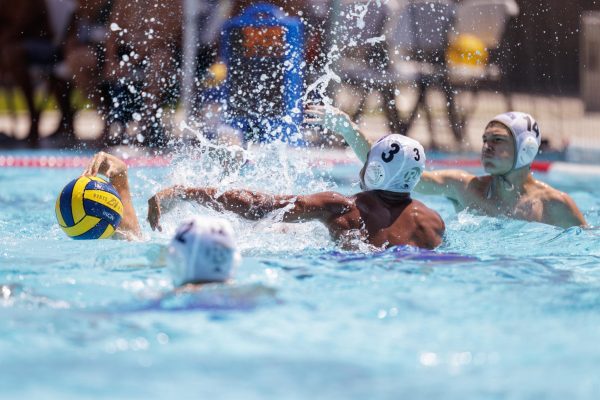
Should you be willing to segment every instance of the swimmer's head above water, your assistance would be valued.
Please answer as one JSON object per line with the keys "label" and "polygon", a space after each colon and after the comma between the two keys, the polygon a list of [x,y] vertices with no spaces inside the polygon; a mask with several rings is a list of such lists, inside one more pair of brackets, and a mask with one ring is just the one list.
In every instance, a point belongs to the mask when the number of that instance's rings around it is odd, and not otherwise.
{"label": "swimmer's head above water", "polygon": [[183,221],[178,228],[170,243],[168,257],[174,285],[178,286],[190,283],[224,282],[231,277],[241,258],[235,242],[233,228],[227,220],[221,218],[201,217],[194,217]]}
{"label": "swimmer's head above water", "polygon": [[508,112],[495,116],[487,125],[483,135],[482,162],[485,171],[493,175],[505,175],[515,170],[529,167],[537,155],[541,142],[541,136],[538,124],[531,115],[520,112]]}
{"label": "swimmer's head above water", "polygon": [[366,190],[379,190],[409,194],[417,184],[424,170],[426,158],[424,149],[418,141],[399,134],[391,134],[380,139],[372,146],[364,166],[360,172],[361,189]]}

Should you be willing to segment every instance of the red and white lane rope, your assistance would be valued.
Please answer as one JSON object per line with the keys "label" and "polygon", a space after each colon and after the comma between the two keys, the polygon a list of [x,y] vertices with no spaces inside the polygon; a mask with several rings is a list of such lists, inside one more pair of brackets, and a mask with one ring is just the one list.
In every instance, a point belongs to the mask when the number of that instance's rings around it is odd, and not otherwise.
{"label": "red and white lane rope", "polygon": [[[90,161],[92,157],[76,156],[20,156],[0,155],[0,167],[52,168],[84,168]],[[170,159],[165,157],[132,157],[124,160],[128,166],[135,167],[157,167],[168,166],[170,163]]]}
{"label": "red and white lane rope", "polygon": [[[78,156],[22,156],[0,155],[0,167],[43,168],[85,168],[92,157]],[[593,165],[562,162],[536,161],[532,165],[532,170],[536,172],[551,173],[563,173],[571,175],[600,175],[600,165]],[[318,167],[328,167],[339,165],[358,164],[358,160],[354,157],[349,157],[344,153],[332,152],[314,156],[311,165]],[[428,160],[428,165],[434,168],[476,168],[481,167],[480,159],[471,158],[460,158],[458,159],[438,159]],[[170,165],[171,161],[170,157],[160,156],[153,157],[147,156],[125,158],[126,164],[131,167],[164,167]]]}

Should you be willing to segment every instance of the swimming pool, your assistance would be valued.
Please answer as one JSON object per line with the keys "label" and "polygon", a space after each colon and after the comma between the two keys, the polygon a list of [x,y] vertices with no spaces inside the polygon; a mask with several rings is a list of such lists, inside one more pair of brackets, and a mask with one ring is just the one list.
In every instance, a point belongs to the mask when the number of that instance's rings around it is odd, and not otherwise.
{"label": "swimming pool", "polygon": [[[226,180],[230,186],[249,186],[274,191],[334,189],[348,194],[356,190],[357,167],[353,164],[309,171],[306,161],[289,160],[281,151],[274,161],[260,160],[240,176],[223,177],[218,171],[193,167],[183,159],[172,168],[137,168],[130,171],[135,205],[148,240],[140,243],[68,241],[54,221],[54,200],[62,187],[82,170],[72,169],[0,168],[0,368],[0,397],[45,399],[114,398],[228,398],[461,399],[466,398],[497,399],[595,399],[600,391],[600,232],[575,228],[564,231],[550,226],[455,213],[450,203],[442,198],[416,196],[440,212],[448,224],[444,245],[434,254],[401,249],[368,255],[338,251],[318,224],[285,226],[272,221],[248,222],[229,217],[238,232],[244,258],[232,288],[213,288],[194,298],[174,297],[162,254],[170,233],[152,233],[145,222],[146,200],[159,187],[177,182],[205,184]],[[577,181],[565,175],[536,176],[570,193],[592,225],[600,226],[600,176]],[[166,232],[185,214],[211,211],[187,205],[165,217]]]}

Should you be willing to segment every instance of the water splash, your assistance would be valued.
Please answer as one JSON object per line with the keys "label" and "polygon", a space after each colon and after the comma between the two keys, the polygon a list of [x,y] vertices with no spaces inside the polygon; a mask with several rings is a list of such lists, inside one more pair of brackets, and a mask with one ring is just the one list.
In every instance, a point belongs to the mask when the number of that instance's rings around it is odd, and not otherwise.
{"label": "water splash", "polygon": [[334,29],[344,29],[342,25],[354,25],[362,32],[356,37],[350,32],[343,32],[340,36],[332,35],[334,41],[326,56],[326,61],[321,75],[317,77],[315,81],[307,86],[303,99],[305,103],[312,97],[316,97],[326,105],[333,105],[333,100],[329,95],[328,90],[332,81],[339,84],[343,81],[335,70],[339,61],[345,52],[350,48],[357,47],[363,42],[371,45],[375,45],[385,41],[385,35],[370,37],[363,37],[366,25],[365,18],[373,2],[378,7],[384,6],[389,1],[374,0],[370,0],[365,3],[352,5],[346,15],[345,21],[342,24],[339,20]]}
{"label": "water splash", "polygon": [[[145,171],[138,171],[137,176],[145,182],[144,187],[150,195],[163,188],[175,185],[183,185],[189,187],[214,187],[218,189],[217,195],[232,189],[248,189],[274,194],[307,194],[336,189],[337,185],[325,170],[315,171],[312,166],[312,156],[309,150],[301,148],[292,148],[281,142],[256,145],[249,144],[247,149],[235,144],[217,144],[206,139],[199,130],[194,129],[184,122],[180,126],[195,142],[194,146],[186,145],[178,148],[174,151],[171,166],[162,179],[149,174]],[[287,251],[300,250],[307,247],[320,247],[333,245],[325,228],[318,222],[295,224],[281,223],[284,210],[279,210],[259,221],[249,221],[230,213],[224,216],[229,219],[238,235],[237,241],[243,251],[259,248],[271,251]],[[163,215],[163,232],[155,234],[163,240],[173,234],[180,220],[191,215],[223,215],[216,211],[193,203],[185,202]]]}

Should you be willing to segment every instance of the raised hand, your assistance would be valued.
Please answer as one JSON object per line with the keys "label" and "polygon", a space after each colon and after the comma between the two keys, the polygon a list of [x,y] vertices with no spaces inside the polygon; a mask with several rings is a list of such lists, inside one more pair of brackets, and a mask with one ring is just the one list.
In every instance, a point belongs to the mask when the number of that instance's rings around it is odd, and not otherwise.
{"label": "raised hand", "polygon": [[306,117],[303,123],[320,125],[327,129],[331,130],[343,136],[344,139],[353,150],[361,161],[365,162],[371,145],[365,134],[361,132],[359,128],[346,113],[332,106],[312,105],[307,105],[305,111]]}
{"label": "raised hand", "polygon": [[115,178],[127,178],[127,165],[120,159],[104,152],[100,152],[95,155],[82,174],[85,175],[95,176],[98,174],[106,175],[111,181]]}
{"label": "raised hand", "polygon": [[121,237],[130,240],[141,238],[141,232],[133,204],[129,187],[128,176],[128,168],[124,161],[112,155],[102,152],[98,152],[91,160],[83,172],[83,175],[94,176],[101,174],[107,177],[120,195],[124,207],[123,216],[115,237]]}
{"label": "raised hand", "polygon": [[325,128],[343,135],[344,136],[348,133],[353,133],[358,129],[352,121],[349,115],[335,107],[331,106],[315,105],[308,105],[305,110],[306,118],[304,119],[304,123],[309,124],[321,125]]}

